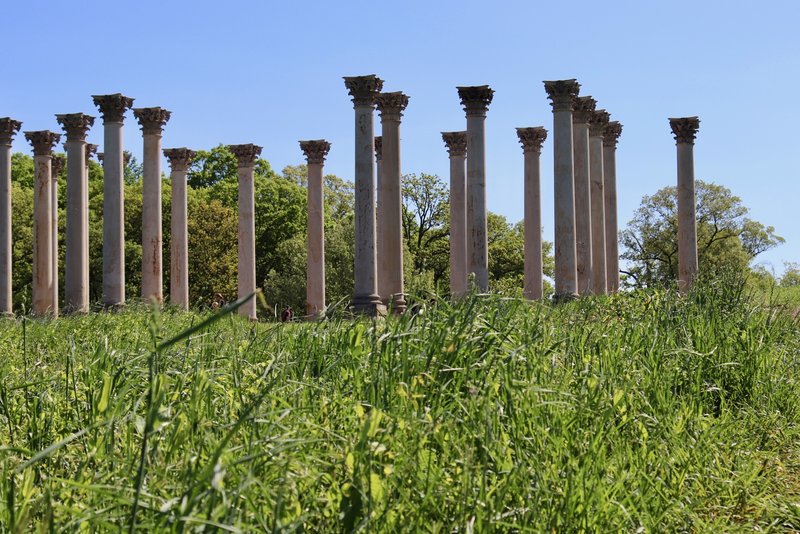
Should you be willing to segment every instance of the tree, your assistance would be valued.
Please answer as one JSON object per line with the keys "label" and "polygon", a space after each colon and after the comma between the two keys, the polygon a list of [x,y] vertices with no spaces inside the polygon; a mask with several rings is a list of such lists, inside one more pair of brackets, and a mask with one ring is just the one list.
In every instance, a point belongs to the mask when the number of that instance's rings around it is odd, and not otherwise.
{"label": "tree", "polygon": [[[724,186],[697,180],[696,185],[696,210],[698,255],[700,275],[712,275],[730,269],[745,270],[757,255],[783,242],[783,238],[775,234],[774,228],[748,218],[748,210],[742,203],[741,199]],[[672,186],[661,189],[653,195],[644,197],[634,216],[620,236],[624,251],[621,257],[631,263],[628,270],[623,272],[629,276],[629,284],[637,287],[670,285],[677,279],[678,267],[677,224],[677,188]]]}
{"label": "tree", "polygon": [[784,262],[784,272],[780,280],[781,287],[796,287],[800,286],[800,263],[794,262]]}
{"label": "tree", "polygon": [[414,275],[421,275],[427,271],[432,271],[434,287],[446,280],[449,261],[449,192],[438,176],[422,173],[404,175],[402,182],[403,211],[402,216],[403,234],[410,253]]}
{"label": "tree", "polygon": [[[494,291],[513,296],[522,296],[524,287],[524,221],[511,225],[504,216],[489,212],[487,216],[487,235],[489,258],[489,276],[490,288]],[[551,243],[543,241],[543,274],[552,278],[554,270],[554,263]],[[545,280],[545,295],[552,293],[552,286]]]}

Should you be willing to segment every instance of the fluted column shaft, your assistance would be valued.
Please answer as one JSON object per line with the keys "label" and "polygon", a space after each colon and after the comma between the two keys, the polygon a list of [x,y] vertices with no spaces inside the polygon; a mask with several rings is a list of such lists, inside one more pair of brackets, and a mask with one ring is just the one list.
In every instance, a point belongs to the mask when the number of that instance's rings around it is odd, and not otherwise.
{"label": "fluted column shaft", "polygon": [[[231,152],[237,157],[238,165],[238,220],[239,224],[238,237],[238,299],[244,298],[256,291],[256,284],[255,238],[254,175],[255,164],[263,148],[252,144],[230,145]],[[257,317],[256,312],[256,299],[254,298],[238,308],[238,312],[254,321]]]}
{"label": "fluted column shaft", "polygon": [[176,149],[165,149],[164,154],[170,163],[171,197],[170,272],[170,304],[186,311],[189,307],[188,252],[187,182],[188,167],[196,153],[186,148],[178,148]]}
{"label": "fluted column shaft", "polygon": [[542,145],[546,138],[547,132],[542,126],[532,128],[518,128],[517,132],[524,151],[524,297],[533,300],[540,300],[543,296],[543,256],[542,247],[541,214],[540,159]]}
{"label": "fluted column shaft", "polygon": [[457,132],[442,132],[442,136],[449,153],[450,175],[449,199],[450,203],[450,293],[452,298],[460,298],[468,292],[467,271],[467,237],[466,186],[467,131],[459,131]]}
{"label": "fluted column shaft", "polygon": [[307,247],[307,284],[306,313],[309,319],[316,319],[324,316],[326,306],[325,295],[325,263],[324,240],[324,186],[323,169],[325,157],[330,149],[330,143],[324,140],[314,140],[310,141],[301,141],[300,145],[307,159],[308,173],[308,188],[307,192],[308,212]]}
{"label": "fluted column shaft", "polygon": [[12,155],[11,148],[13,138],[21,127],[21,122],[5,117],[0,119],[0,315],[13,315],[12,282],[12,268],[13,264],[12,245],[12,216],[11,159]]}
{"label": "fluted column shaft", "polygon": [[610,294],[619,291],[619,262],[617,206],[616,171],[616,145],[622,130],[622,125],[616,121],[612,121],[605,127],[603,139],[604,198],[605,229],[606,241],[606,261],[607,289]]}
{"label": "fluted column shaft", "polygon": [[590,126],[590,172],[591,194],[591,225],[592,247],[592,294],[601,295],[607,294],[606,249],[605,239],[604,186],[603,139],[603,130],[608,121],[608,113],[603,111],[596,111],[593,116]]}
{"label": "fluted column shaft", "polygon": [[575,98],[575,108],[572,115],[573,129],[574,177],[576,260],[576,272],[579,295],[587,295],[591,293],[593,276],[592,263],[593,254],[592,250],[592,206],[591,201],[589,127],[588,120],[596,105],[595,100],[588,96]]}
{"label": "fluted column shaft", "polygon": [[678,287],[683,294],[691,289],[698,272],[698,260],[696,222],[694,160],[693,153],[694,141],[700,120],[696,117],[669,119],[676,140],[677,152],[677,189],[678,211],[678,246],[679,268]]}

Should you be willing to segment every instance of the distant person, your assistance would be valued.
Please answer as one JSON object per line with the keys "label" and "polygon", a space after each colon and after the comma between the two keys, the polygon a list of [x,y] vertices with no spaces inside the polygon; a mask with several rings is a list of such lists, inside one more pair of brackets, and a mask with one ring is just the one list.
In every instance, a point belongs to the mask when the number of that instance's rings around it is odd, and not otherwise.
{"label": "distant person", "polygon": [[293,311],[291,307],[287,305],[285,309],[283,311],[281,315],[281,321],[284,322],[291,322],[293,319]]}

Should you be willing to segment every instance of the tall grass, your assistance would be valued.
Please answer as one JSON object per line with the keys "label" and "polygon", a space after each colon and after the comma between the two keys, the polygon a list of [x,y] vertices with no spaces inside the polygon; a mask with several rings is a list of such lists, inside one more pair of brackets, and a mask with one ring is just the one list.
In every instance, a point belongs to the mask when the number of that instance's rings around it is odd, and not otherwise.
{"label": "tall grass", "polygon": [[203,325],[208,316],[134,311],[45,321],[7,321],[0,330],[0,531],[217,530],[399,531],[741,530],[800,527],[798,452],[798,364],[800,328],[790,314],[754,304],[735,284],[706,285],[684,299],[672,293],[644,292],[589,299],[556,307],[494,296],[475,296],[454,305],[439,301],[419,313],[385,320],[332,321],[297,325],[254,325],[229,315]]}

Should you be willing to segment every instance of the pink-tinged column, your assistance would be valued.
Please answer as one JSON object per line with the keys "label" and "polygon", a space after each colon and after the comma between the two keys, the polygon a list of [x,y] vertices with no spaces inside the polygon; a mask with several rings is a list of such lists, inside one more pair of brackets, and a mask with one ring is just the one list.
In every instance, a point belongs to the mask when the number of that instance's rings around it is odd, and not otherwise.
{"label": "pink-tinged column", "polygon": [[604,196],[605,200],[604,206],[605,218],[607,288],[609,293],[616,293],[619,289],[619,259],[618,236],[617,201],[616,172],[616,147],[622,131],[622,124],[616,121],[611,121],[606,125],[603,135]]}
{"label": "pink-tinged column", "polygon": [[309,319],[318,319],[324,317],[326,307],[325,294],[325,263],[324,240],[324,189],[323,168],[325,159],[332,145],[324,140],[300,141],[300,146],[307,160],[308,175],[307,186],[308,221],[307,236],[307,283],[306,314]]}
{"label": "pink-tinged column", "polygon": [[13,261],[12,250],[12,190],[11,186],[12,154],[11,149],[13,139],[23,123],[10,118],[0,118],[0,315],[9,316],[13,315],[12,282],[12,265]]}
{"label": "pink-tinged column", "polygon": [[576,98],[572,116],[573,128],[574,176],[576,255],[576,264],[578,291],[579,295],[587,295],[591,293],[592,287],[592,224],[590,170],[589,120],[596,107],[596,101],[590,96]]}
{"label": "pink-tinged column", "polygon": [[540,157],[543,144],[547,137],[547,130],[543,127],[533,127],[529,128],[517,128],[517,133],[523,148],[524,156],[524,294],[526,298],[533,300],[540,300],[543,296],[543,265],[542,242],[540,177]]}
{"label": "pink-tinged column", "polygon": [[59,220],[58,205],[58,181],[60,174],[66,163],[66,158],[62,155],[54,155],[51,159],[51,231],[53,292],[52,301],[54,310],[59,310],[59,231],[58,224]]}
{"label": "pink-tinged column", "polygon": [[676,141],[677,151],[677,186],[678,208],[678,240],[679,274],[678,285],[680,293],[687,293],[691,288],[696,278],[698,271],[698,259],[696,225],[694,159],[693,152],[694,144],[700,121],[698,117],[687,117],[683,118],[670,118],[669,122]]}
{"label": "pink-tinged column", "polygon": [[391,294],[388,285],[388,277],[386,273],[382,272],[385,262],[383,261],[385,245],[385,230],[384,217],[383,213],[384,209],[382,204],[387,195],[384,190],[385,186],[383,178],[383,163],[382,154],[383,140],[381,136],[374,136],[374,144],[376,171],[376,282],[377,292],[384,306],[388,306]]}
{"label": "pink-tinged column", "polygon": [[609,114],[604,110],[597,110],[592,115],[589,122],[590,134],[590,165],[592,245],[592,294],[601,295],[607,294],[606,253],[605,237],[604,192],[603,136],[604,129],[609,120]]}
{"label": "pink-tinged column", "polygon": [[187,207],[187,173],[192,161],[196,154],[192,149],[184,148],[164,149],[163,153],[168,160],[171,170],[170,178],[171,182],[171,228],[170,251],[170,304],[184,310],[189,310],[188,257],[188,230]]}
{"label": "pink-tinged column", "polygon": [[465,296],[468,291],[467,268],[467,224],[466,179],[467,131],[457,131],[455,132],[442,132],[442,137],[449,154],[450,167],[450,293],[452,298],[456,299]]}
{"label": "pink-tinged column", "polygon": [[[238,165],[239,192],[238,197],[238,216],[239,224],[238,247],[238,299],[243,298],[255,292],[256,288],[255,231],[254,182],[254,171],[256,162],[262,151],[262,147],[252,144],[229,145],[230,151],[236,156]],[[246,316],[253,321],[257,320],[256,309],[256,299],[252,298],[238,309],[240,315]]]}

